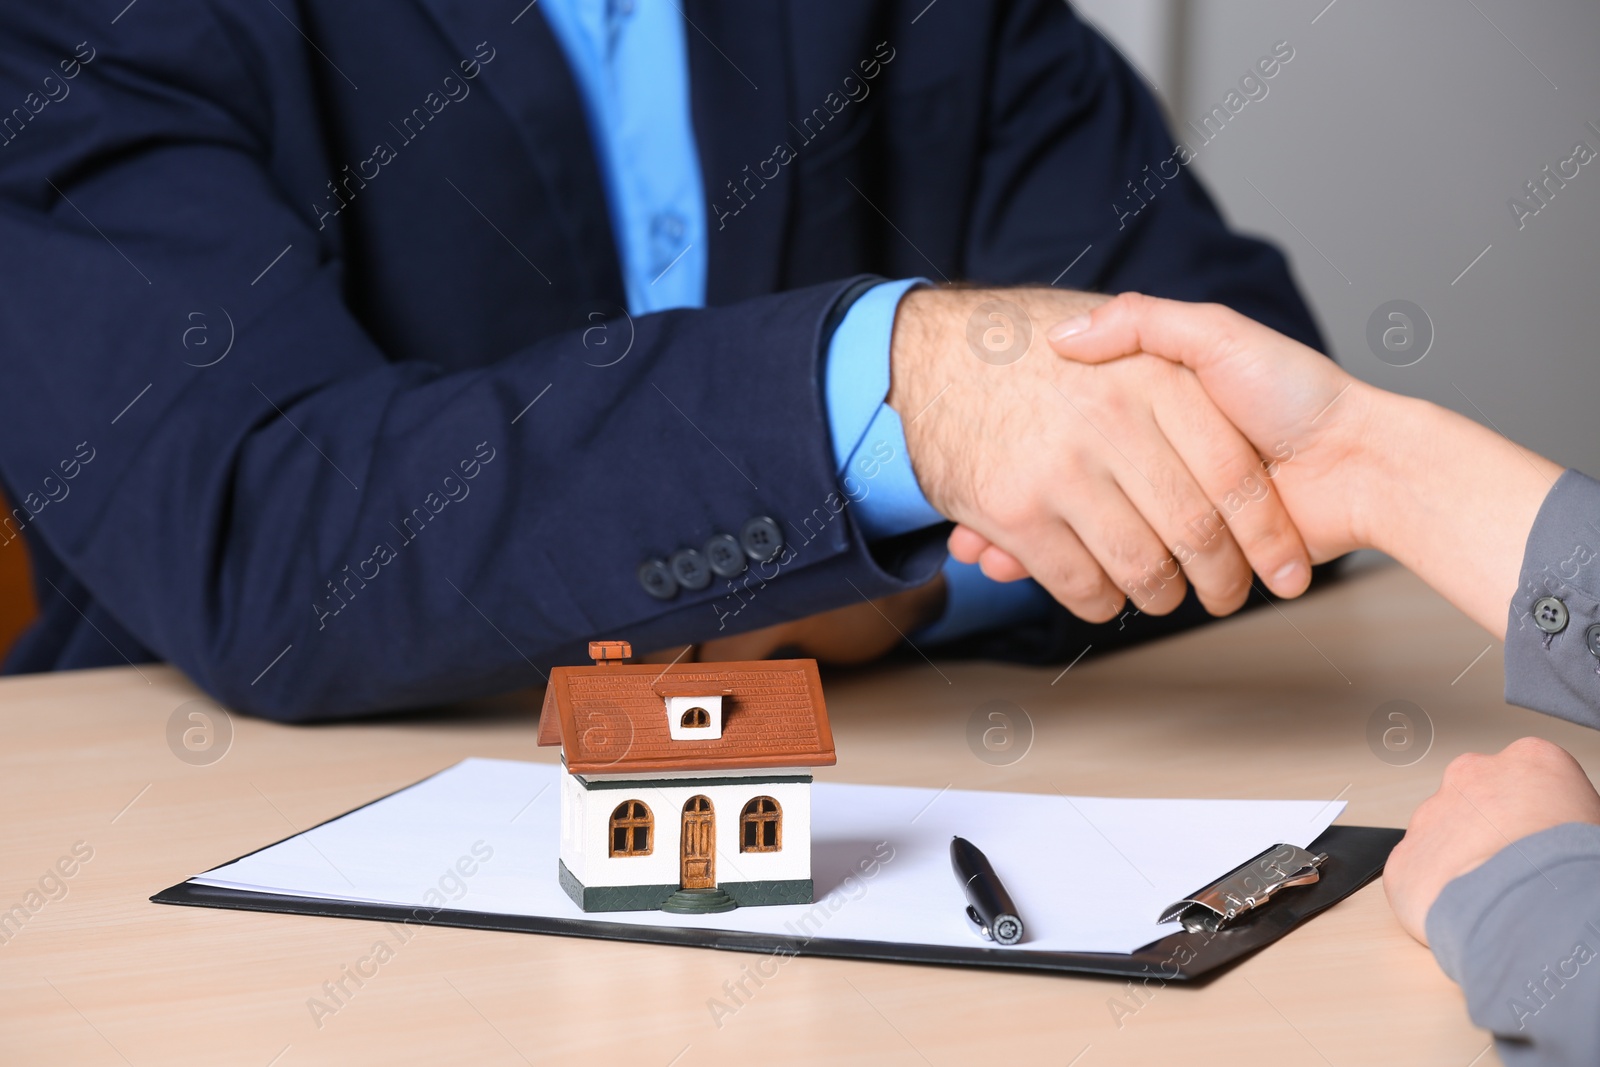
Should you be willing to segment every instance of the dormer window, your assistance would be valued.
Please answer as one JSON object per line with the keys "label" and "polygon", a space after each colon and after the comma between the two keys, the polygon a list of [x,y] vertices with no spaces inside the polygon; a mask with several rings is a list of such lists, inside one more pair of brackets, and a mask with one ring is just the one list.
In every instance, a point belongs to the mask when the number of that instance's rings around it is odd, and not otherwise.
{"label": "dormer window", "polygon": [[670,737],[676,741],[705,741],[720,740],[723,730],[723,693],[681,692],[663,696]]}

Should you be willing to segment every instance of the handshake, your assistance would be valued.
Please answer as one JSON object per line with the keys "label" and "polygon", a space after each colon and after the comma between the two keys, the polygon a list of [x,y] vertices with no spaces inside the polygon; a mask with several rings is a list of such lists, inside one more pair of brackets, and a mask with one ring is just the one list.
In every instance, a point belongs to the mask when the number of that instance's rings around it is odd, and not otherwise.
{"label": "handshake", "polygon": [[948,542],[952,555],[1002,582],[1032,576],[1074,614],[1096,623],[1114,618],[1126,605],[1158,616],[1178,607],[1190,586],[1211,614],[1226,615],[1244,605],[1257,579],[1278,596],[1298,596],[1311,580],[1311,565],[1374,542],[1366,491],[1383,456],[1371,454],[1374,393],[1320,354],[1220,306],[1185,304],[1130,294],[1111,299],[1045,289],[941,289],[909,293],[895,322],[890,403],[902,417],[917,481],[933,507],[959,524]]}
{"label": "handshake", "polygon": [[[1228,614],[1246,602],[1256,576],[1277,596],[1296,597],[1310,582],[1310,566],[1360,548],[1376,548],[1397,559],[1493,634],[1503,636],[1529,530],[1562,467],[1451,411],[1364,384],[1317,352],[1227,308],[1124,294],[1113,299],[1044,289],[986,290],[944,289],[909,293],[895,322],[890,403],[905,420],[908,449],[919,483],[933,506],[959,524],[948,540],[952,555],[1002,582],[1032,575],[1061,603],[1087,621],[1109,621],[1128,600],[1141,611],[1160,615],[1176,608],[1190,585],[1211,614]],[[1012,333],[1013,363],[991,362],[964,340],[989,328]]]}

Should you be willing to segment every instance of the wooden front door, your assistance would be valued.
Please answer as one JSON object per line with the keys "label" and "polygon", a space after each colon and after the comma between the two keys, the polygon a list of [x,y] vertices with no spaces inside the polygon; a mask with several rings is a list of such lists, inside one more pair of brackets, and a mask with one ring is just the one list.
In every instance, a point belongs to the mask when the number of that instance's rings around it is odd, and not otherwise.
{"label": "wooden front door", "polygon": [[715,814],[710,800],[701,794],[689,799],[684,805],[682,816],[680,879],[682,889],[715,888]]}

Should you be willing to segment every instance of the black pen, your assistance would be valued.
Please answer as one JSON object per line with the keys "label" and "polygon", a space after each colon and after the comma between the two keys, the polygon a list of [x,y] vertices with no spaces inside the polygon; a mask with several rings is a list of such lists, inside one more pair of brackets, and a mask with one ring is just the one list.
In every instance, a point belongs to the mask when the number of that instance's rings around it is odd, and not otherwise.
{"label": "black pen", "polygon": [[1022,921],[1010,897],[987,858],[974,844],[956,835],[952,840],[950,851],[952,867],[969,901],[966,911],[968,918],[977,926],[984,937],[1002,945],[1013,945],[1022,940],[1024,932]]}

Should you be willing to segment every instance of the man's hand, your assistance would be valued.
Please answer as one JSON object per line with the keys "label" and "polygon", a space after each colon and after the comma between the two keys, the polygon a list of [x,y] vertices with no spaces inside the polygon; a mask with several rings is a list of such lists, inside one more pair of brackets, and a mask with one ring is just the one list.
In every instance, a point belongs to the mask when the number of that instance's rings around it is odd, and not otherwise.
{"label": "man's hand", "polygon": [[[1104,298],[1045,289],[941,289],[913,291],[901,304],[894,328],[890,404],[902,417],[914,473],[929,503],[999,551],[980,560],[978,551],[957,557],[982,563],[989,576],[1008,581],[1029,573],[1074,614],[1091,621],[1111,620],[1130,596],[1143,612],[1166,614],[1181,604],[1188,580],[1209,612],[1223,615],[1240,607],[1250,593],[1252,568],[1280,595],[1298,595],[1311,578],[1306,548],[1263,473],[1261,457],[1208,398],[1191,370],[1151,356],[1092,366],[1052,358],[1042,334],[1044,326],[1085,311]],[[986,353],[979,341],[991,331],[1001,331],[1001,351]]]}
{"label": "man's hand", "polygon": [[1522,738],[1492,757],[1473,753],[1459,756],[1447,766],[1440,789],[1414,812],[1405,837],[1390,855],[1384,875],[1385,891],[1402,928],[1424,944],[1427,913],[1447,883],[1481,865],[1500,850],[1529,835],[1570,822],[1600,823],[1600,797],[1581,767],[1564,749],[1538,738]]}

